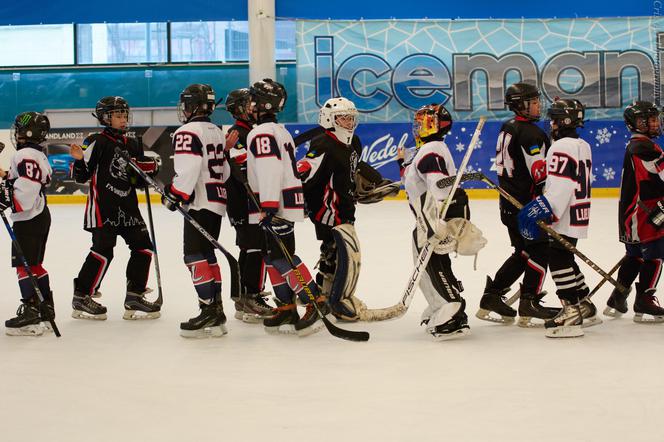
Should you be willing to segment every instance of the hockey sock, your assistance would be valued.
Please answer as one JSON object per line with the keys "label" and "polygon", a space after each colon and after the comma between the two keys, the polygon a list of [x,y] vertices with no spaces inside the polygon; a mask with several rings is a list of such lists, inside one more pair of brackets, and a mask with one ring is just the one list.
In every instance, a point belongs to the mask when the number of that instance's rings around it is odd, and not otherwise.
{"label": "hockey sock", "polygon": [[128,286],[131,286],[135,290],[141,292],[145,291],[145,288],[148,280],[153,251],[149,249],[136,249],[131,251],[130,258],[127,264],[126,275]]}
{"label": "hockey sock", "polygon": [[211,304],[214,300],[216,292],[215,283],[215,275],[211,265],[205,257],[199,253],[195,255],[185,255],[184,260],[185,264],[188,268],[191,274],[192,281],[194,285],[200,303],[207,304]]}
{"label": "hockey sock", "polygon": [[519,278],[524,273],[526,266],[526,262],[528,258],[527,254],[523,251],[513,253],[502,265],[497,272],[493,281],[493,286],[490,288],[502,289],[511,287]]}
{"label": "hockey sock", "polygon": [[275,295],[282,303],[287,304],[293,304],[293,299],[292,292],[287,283],[285,279],[279,271],[269,263],[267,265],[267,270]]}
{"label": "hockey sock", "polygon": [[626,255],[622,263],[618,272],[618,281],[626,287],[631,286],[636,279],[640,272],[643,261],[642,259],[634,256]]}
{"label": "hockey sock", "polygon": [[[34,297],[36,294],[31,280],[24,267],[17,267],[17,272],[19,288],[21,293],[22,299],[26,301]],[[50,284],[48,272],[40,264],[38,265],[30,266],[30,270],[37,280],[38,286],[45,300],[50,297]]]}
{"label": "hockey sock", "polygon": [[658,283],[661,274],[662,268],[662,259],[644,259],[643,263],[640,270],[639,277],[639,285],[645,289],[655,289]]}
{"label": "hockey sock", "polygon": [[207,260],[211,270],[214,278],[214,288],[216,294],[221,294],[222,286],[222,277],[220,268],[215,256],[209,257],[208,255]]}
{"label": "hockey sock", "polygon": [[[293,270],[285,259],[279,259],[272,261],[272,265],[282,276],[286,281],[291,290],[298,296],[303,303],[308,303],[309,299],[300,283],[299,279]],[[314,297],[318,297],[318,288],[313,279],[308,269],[301,261],[297,255],[293,255],[293,261],[297,269],[301,275],[305,283],[309,288],[314,296]]]}

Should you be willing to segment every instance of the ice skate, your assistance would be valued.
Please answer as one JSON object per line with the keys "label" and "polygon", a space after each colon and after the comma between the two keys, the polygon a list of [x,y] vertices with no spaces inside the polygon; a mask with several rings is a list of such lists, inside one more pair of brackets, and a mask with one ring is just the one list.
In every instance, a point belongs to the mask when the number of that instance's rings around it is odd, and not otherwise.
{"label": "ice skate", "polygon": [[160,317],[160,312],[161,306],[153,302],[149,301],[144,296],[152,291],[152,289],[146,288],[146,290],[141,293],[134,291],[127,291],[124,303],[125,312],[122,319],[129,320],[155,319]]}
{"label": "ice skate", "polygon": [[266,302],[265,298],[271,294],[268,292],[262,292],[259,294],[249,294],[244,297],[242,306],[243,310],[243,314],[241,320],[246,323],[258,323],[265,319],[274,315],[273,308]]}
{"label": "ice skate", "polygon": [[88,295],[79,292],[75,292],[73,297],[72,304],[73,311],[72,312],[72,317],[76,319],[107,320],[107,311],[106,307],[96,302]]}
{"label": "ice skate", "polygon": [[596,307],[592,302],[590,298],[586,296],[580,300],[579,304],[583,318],[583,323],[582,327],[585,328],[590,327],[601,324],[603,322],[601,318],[597,315],[597,311]]}
{"label": "ice skate", "polygon": [[34,301],[30,300],[31,301],[22,301],[16,313],[16,317],[10,319],[5,322],[6,334],[10,336],[41,336],[45,331],[45,330],[41,323],[42,321],[39,309]]}
{"label": "ice skate", "polygon": [[559,314],[555,317],[545,322],[545,336],[551,338],[564,338],[581,337],[585,335],[582,329],[583,317],[581,313],[581,309],[578,303],[572,304],[568,301],[562,299],[563,307]]}
{"label": "ice skate", "polygon": [[[480,302],[480,307],[476,314],[477,319],[508,325],[514,323],[517,312],[515,310],[505,303],[505,294],[509,292],[509,288],[499,290],[490,288],[493,281],[487,275],[485,290]],[[494,316],[490,314],[494,312]]]}
{"label": "ice skate", "polygon": [[424,322],[427,326],[427,332],[430,333],[435,341],[446,341],[460,338],[471,333],[467,320],[467,316],[465,312],[465,302],[463,299],[462,302],[452,302],[445,305]]}
{"label": "ice skate", "polygon": [[626,293],[621,293],[618,289],[614,289],[607,301],[607,307],[604,309],[603,314],[609,317],[620,318],[623,314],[627,313],[628,309],[627,299],[630,292],[631,292],[631,288],[628,288]]}
{"label": "ice skate", "polygon": [[655,324],[664,322],[664,308],[661,307],[655,294],[655,289],[649,289],[641,293],[637,293],[633,309],[635,314],[633,320],[637,323]]}
{"label": "ice skate", "polygon": [[[306,304],[306,311],[299,321],[295,323],[294,327],[297,334],[301,337],[307,336],[317,332],[324,328],[324,324],[320,315],[312,303]],[[330,311],[324,296],[320,296],[316,299],[316,303],[322,315],[327,315]]]}
{"label": "ice skate", "polygon": [[199,315],[180,324],[180,336],[187,338],[203,338],[220,337],[228,333],[226,326],[225,328],[226,319],[221,302],[217,301],[210,304],[200,304],[201,311]]}
{"label": "ice skate", "polygon": [[295,325],[300,320],[297,310],[296,304],[294,303],[286,304],[275,297],[275,302],[278,306],[273,310],[274,315],[263,320],[263,325],[266,332],[272,334],[296,334]]}
{"label": "ice skate", "polygon": [[544,306],[540,303],[547,292],[542,292],[538,294],[524,293],[522,291],[518,309],[519,319],[517,324],[519,327],[530,328],[540,328],[544,326],[545,321],[554,318],[561,310],[558,308]]}

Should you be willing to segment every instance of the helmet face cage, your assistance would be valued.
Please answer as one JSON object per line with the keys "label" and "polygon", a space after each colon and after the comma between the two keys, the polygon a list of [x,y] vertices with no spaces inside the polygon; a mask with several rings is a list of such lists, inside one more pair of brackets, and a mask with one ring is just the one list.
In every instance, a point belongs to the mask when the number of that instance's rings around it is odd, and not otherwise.
{"label": "helmet face cage", "polygon": [[249,88],[242,88],[230,92],[227,97],[225,103],[226,110],[237,120],[248,120],[249,113],[248,108],[250,99]]}
{"label": "helmet face cage", "polygon": [[[533,85],[526,83],[515,83],[507,89],[505,97],[505,103],[511,111],[517,115],[532,121],[538,121],[541,116],[541,109],[542,103],[540,90]],[[530,114],[531,101],[537,101],[540,105],[540,109],[538,114]]]}
{"label": "helmet face cage", "polygon": [[94,115],[101,125],[112,128],[111,123],[112,125],[111,119],[113,114],[122,114],[126,115],[127,124],[125,130],[131,126],[132,121],[132,117],[128,103],[123,97],[115,96],[111,96],[107,97],[104,97],[97,102]]}
{"label": "helmet face cage", "polygon": [[204,84],[194,84],[186,87],[181,93],[177,108],[177,112],[179,121],[185,124],[195,116],[209,116],[214,112],[216,104],[216,99],[214,91],[211,86]]}
{"label": "helmet face cage", "polygon": [[452,120],[448,111],[441,105],[432,104],[422,107],[415,113],[413,125],[413,134],[416,142],[416,146],[419,147],[425,143],[425,139],[431,136],[436,135],[444,136],[450,131],[452,124]]}
{"label": "helmet face cage", "polygon": [[29,143],[39,144],[45,141],[50,128],[50,123],[47,116],[37,112],[25,112],[18,115],[15,120],[10,129],[10,137],[15,148],[22,144]]}
{"label": "helmet face cage", "polygon": [[336,137],[345,144],[350,144],[355,130],[359,124],[358,117],[359,114],[353,102],[343,97],[339,97],[327,100],[321,108],[319,112],[319,125],[326,129],[334,131]]}
{"label": "helmet face cage", "polygon": [[[635,101],[626,107],[624,114],[624,120],[628,128],[631,132],[640,133],[654,139],[662,134],[663,125],[664,121],[662,113],[657,109],[655,105],[649,102],[639,101]],[[651,128],[650,119],[654,117],[657,117],[658,124],[656,128]]]}

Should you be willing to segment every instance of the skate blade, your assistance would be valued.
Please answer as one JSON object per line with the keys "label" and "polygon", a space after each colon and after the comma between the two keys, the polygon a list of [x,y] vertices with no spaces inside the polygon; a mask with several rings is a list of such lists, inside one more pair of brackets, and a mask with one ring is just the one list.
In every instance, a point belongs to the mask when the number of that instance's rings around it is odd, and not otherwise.
{"label": "skate blade", "polygon": [[301,337],[305,337],[314,334],[318,332],[324,328],[324,323],[320,319],[310,326],[306,328],[299,330],[296,331],[298,336]]}
{"label": "skate blade", "polygon": [[154,312],[145,312],[138,310],[125,310],[125,313],[123,315],[123,319],[128,320],[137,320],[156,319],[160,317],[161,315],[160,311]]}
{"label": "skate blade", "polygon": [[[524,316],[520,316],[518,320],[517,325],[522,328],[540,328],[544,327],[544,319],[537,318]],[[536,321],[543,321],[541,322],[534,322]]]}
{"label": "skate blade", "polygon": [[664,321],[664,316],[657,316],[649,315],[641,313],[636,313],[634,316],[633,320],[635,323],[646,324],[656,324],[663,323]]}
{"label": "skate blade", "polygon": [[72,313],[72,318],[76,319],[97,320],[105,320],[107,319],[107,315],[105,313],[97,315],[92,315],[88,313],[81,311],[77,310],[73,310]]}
{"label": "skate blade", "polygon": [[501,318],[497,318],[491,315],[492,311],[487,310],[483,309],[479,309],[475,316],[479,319],[490,322],[506,325],[510,325],[515,322],[515,318],[506,316],[499,315]]}
{"label": "skate blade", "polygon": [[470,328],[462,328],[464,329],[457,330],[451,333],[444,334],[432,333],[431,335],[434,341],[438,342],[439,341],[448,341],[458,339],[471,334]]}
{"label": "skate blade", "polygon": [[180,336],[190,339],[202,339],[222,337],[228,333],[227,328],[222,323],[222,325],[203,328],[204,329],[192,330],[180,330]]}
{"label": "skate blade", "polygon": [[583,322],[581,326],[583,328],[587,328],[602,324],[603,323],[602,319],[596,316],[592,316],[594,317],[587,318],[583,318]]}
{"label": "skate blade", "polygon": [[240,311],[235,311],[234,316],[235,319],[240,320],[245,320],[243,319],[244,315],[244,312]]}
{"label": "skate blade", "polygon": [[34,324],[18,328],[6,328],[6,335],[11,336],[26,336],[35,337],[43,335],[45,330],[40,324]]}
{"label": "skate blade", "polygon": [[544,335],[549,338],[568,338],[583,337],[584,333],[581,325],[575,326],[563,326],[547,329]]}
{"label": "skate blade", "polygon": [[614,318],[618,318],[622,317],[623,313],[611,307],[607,306],[604,310],[603,313],[605,316]]}
{"label": "skate blade", "polygon": [[40,323],[44,333],[53,333],[53,329],[50,323],[46,321],[44,321]]}
{"label": "skate blade", "polygon": [[278,334],[291,335],[297,334],[293,324],[284,324],[274,327],[270,327],[264,326],[264,330],[269,334],[278,335]]}

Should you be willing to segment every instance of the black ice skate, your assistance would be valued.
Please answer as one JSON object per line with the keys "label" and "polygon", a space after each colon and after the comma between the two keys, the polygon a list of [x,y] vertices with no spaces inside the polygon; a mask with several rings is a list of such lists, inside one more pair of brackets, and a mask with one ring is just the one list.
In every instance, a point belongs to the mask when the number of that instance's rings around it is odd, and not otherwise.
{"label": "black ice skate", "polygon": [[651,324],[664,322],[664,308],[661,307],[655,294],[655,289],[649,289],[640,293],[639,287],[637,282],[637,293],[633,308],[635,314],[633,320],[638,323],[646,323]]}
{"label": "black ice skate", "polygon": [[34,301],[30,300],[31,301],[22,301],[16,313],[17,316],[6,321],[5,320],[6,334],[10,336],[40,336],[46,331],[42,324],[39,308]]}
{"label": "black ice skate", "polygon": [[630,286],[624,294],[617,289],[614,288],[607,302],[607,307],[604,309],[603,314],[609,317],[620,318],[623,314],[627,313],[628,309],[627,299],[631,290]]}
{"label": "black ice skate", "polygon": [[296,334],[295,325],[299,320],[296,304],[292,303],[288,304],[281,301],[277,298],[274,299],[277,306],[273,311],[274,315],[263,320],[263,324],[264,328],[267,333],[275,334],[279,333],[286,334]]}
{"label": "black ice skate", "polygon": [[150,301],[145,298],[145,295],[153,291],[147,287],[143,292],[133,291],[128,289],[126,295],[124,303],[125,312],[122,319],[129,320],[152,319],[159,318],[161,306],[158,304]]}
{"label": "black ice skate", "polygon": [[274,315],[273,308],[266,302],[265,297],[269,296],[269,292],[262,292],[259,294],[251,294],[245,295],[242,300],[243,302],[242,306],[243,312],[241,320],[246,323],[258,323]]}
{"label": "black ice skate", "polygon": [[[435,328],[427,330],[436,341],[444,341],[456,339],[464,336],[470,334],[470,329],[468,323],[468,318],[465,312],[465,301],[462,298],[461,305],[456,313],[445,323],[435,326]],[[447,305],[458,304],[460,303],[451,303]]]}
{"label": "black ice skate", "polygon": [[573,304],[566,300],[562,300],[563,307],[559,314],[555,317],[545,322],[545,336],[551,338],[561,338],[580,337],[585,335],[582,329],[583,317],[581,313],[581,309],[578,303]]}
{"label": "black ice skate", "polygon": [[602,319],[597,315],[597,310],[595,305],[591,301],[590,297],[586,296],[580,300],[579,304],[583,318],[583,328],[591,327],[602,323]]}
{"label": "black ice skate", "polygon": [[199,338],[220,337],[228,333],[225,325],[226,321],[226,317],[223,311],[223,306],[219,300],[210,304],[199,304],[201,311],[199,315],[180,324],[180,336],[187,338]]}
{"label": "black ice skate", "polygon": [[528,328],[532,327],[537,328],[543,327],[545,321],[553,318],[560,312],[561,308],[548,307],[541,304],[543,298],[546,294],[546,292],[542,292],[538,294],[525,293],[521,292],[518,310],[519,318],[517,325],[520,327]]}
{"label": "black ice skate", "polygon": [[[517,312],[507,304],[505,302],[505,294],[509,292],[509,288],[501,290],[490,288],[493,282],[487,275],[485,290],[480,302],[480,307],[476,314],[476,317],[482,320],[504,324],[510,324],[514,323]],[[490,315],[492,312],[500,316],[500,319]]]}
{"label": "black ice skate", "polygon": [[51,290],[48,294],[44,294],[45,298],[45,302],[39,305],[40,315],[44,332],[53,332],[52,326],[49,321],[51,319],[55,319],[55,313],[54,306],[53,293]]}
{"label": "black ice skate", "polygon": [[72,304],[73,311],[72,312],[72,317],[76,319],[107,320],[107,308],[93,300],[89,295],[79,292],[75,292],[73,297]]}
{"label": "black ice skate", "polygon": [[306,304],[306,312],[298,322],[294,326],[296,333],[301,337],[307,336],[315,333],[321,330],[324,326],[322,319],[318,312],[319,309],[322,315],[326,315],[330,313],[330,310],[325,301],[327,297],[321,296],[316,299],[318,310],[310,303]]}

